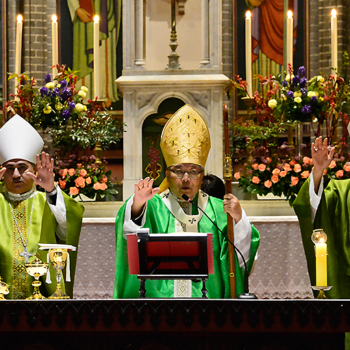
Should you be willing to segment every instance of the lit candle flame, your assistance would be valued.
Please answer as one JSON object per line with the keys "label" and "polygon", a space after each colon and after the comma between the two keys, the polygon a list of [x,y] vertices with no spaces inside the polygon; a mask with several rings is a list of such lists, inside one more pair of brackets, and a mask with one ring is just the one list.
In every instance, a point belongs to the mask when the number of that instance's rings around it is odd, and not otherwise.
{"label": "lit candle flame", "polygon": [[52,15],[52,19],[53,23],[56,23],[57,21],[57,17],[54,13],[54,15]]}
{"label": "lit candle flame", "polygon": [[333,18],[336,18],[337,17],[337,13],[336,9],[332,9],[331,14]]}
{"label": "lit candle flame", "polygon": [[246,14],[246,18],[249,19],[251,18],[251,11],[247,11]]}
{"label": "lit candle flame", "polygon": [[292,18],[293,16],[293,12],[290,10],[288,10],[287,15],[288,18]]}
{"label": "lit candle flame", "polygon": [[95,23],[99,23],[99,16],[97,15],[94,16],[94,21]]}
{"label": "lit candle flame", "polygon": [[23,18],[22,15],[19,14],[17,17],[17,21],[18,23],[22,23]]}

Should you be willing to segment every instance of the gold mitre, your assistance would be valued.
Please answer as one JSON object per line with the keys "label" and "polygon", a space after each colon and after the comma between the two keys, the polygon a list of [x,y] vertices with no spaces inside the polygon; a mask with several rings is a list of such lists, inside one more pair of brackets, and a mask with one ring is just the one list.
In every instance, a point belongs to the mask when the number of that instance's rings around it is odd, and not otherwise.
{"label": "gold mitre", "polygon": [[211,147],[209,130],[205,122],[199,113],[192,107],[187,104],[179,109],[168,121],[164,127],[161,138],[160,145],[167,167],[175,164],[186,163],[191,163],[200,165],[204,167]]}

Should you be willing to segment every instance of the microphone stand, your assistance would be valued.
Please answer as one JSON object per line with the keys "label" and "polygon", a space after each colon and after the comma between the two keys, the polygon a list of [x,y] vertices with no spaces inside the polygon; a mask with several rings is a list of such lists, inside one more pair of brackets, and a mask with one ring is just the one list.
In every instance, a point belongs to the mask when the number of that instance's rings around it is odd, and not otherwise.
{"label": "microphone stand", "polygon": [[[240,250],[234,245],[228,237],[225,237],[228,242],[232,245],[237,253],[241,256],[244,266],[244,293],[237,296],[238,299],[258,299],[256,295],[252,293],[249,292],[249,279],[248,270],[245,258],[244,257]],[[217,229],[223,236],[225,236],[221,229],[217,226],[217,224],[207,215],[208,214],[194,202],[185,194],[183,194],[182,197],[185,200],[197,207],[210,221]]]}

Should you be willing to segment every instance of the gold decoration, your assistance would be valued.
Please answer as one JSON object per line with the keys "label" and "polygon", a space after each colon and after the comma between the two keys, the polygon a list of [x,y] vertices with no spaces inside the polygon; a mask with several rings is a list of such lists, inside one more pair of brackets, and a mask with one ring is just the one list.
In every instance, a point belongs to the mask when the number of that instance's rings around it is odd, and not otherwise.
{"label": "gold decoration", "polygon": [[5,295],[9,294],[9,285],[3,281],[1,277],[0,278],[0,300],[5,300],[4,294]]}
{"label": "gold decoration", "polygon": [[167,167],[175,164],[186,163],[191,163],[200,165],[204,167],[211,147],[209,130],[205,122],[199,113],[189,105],[185,105],[176,112],[168,121],[163,130],[160,144]]}
{"label": "gold decoration", "polygon": [[25,264],[27,272],[30,276],[34,277],[35,280],[32,283],[33,288],[34,286],[34,290],[33,295],[25,299],[32,300],[41,300],[46,298],[40,293],[39,287],[41,286],[41,282],[39,281],[39,277],[44,276],[47,272],[50,264],[42,262],[39,258],[39,254],[37,253],[34,261]]}

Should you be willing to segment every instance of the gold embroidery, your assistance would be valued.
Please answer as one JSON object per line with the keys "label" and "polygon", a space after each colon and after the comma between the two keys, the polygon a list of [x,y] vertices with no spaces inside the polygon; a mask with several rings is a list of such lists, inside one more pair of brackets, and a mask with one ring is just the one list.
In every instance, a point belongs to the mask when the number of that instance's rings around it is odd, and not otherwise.
{"label": "gold embroidery", "polygon": [[[22,240],[18,231],[15,220],[13,218],[13,253],[14,251],[13,258],[13,299],[24,299],[28,296],[27,293],[27,274],[25,268],[25,263],[24,258],[19,255],[24,249]],[[26,200],[21,202],[15,202],[13,206],[13,211],[18,223],[18,226],[22,234],[24,240],[26,243],[27,237],[26,207]]]}

